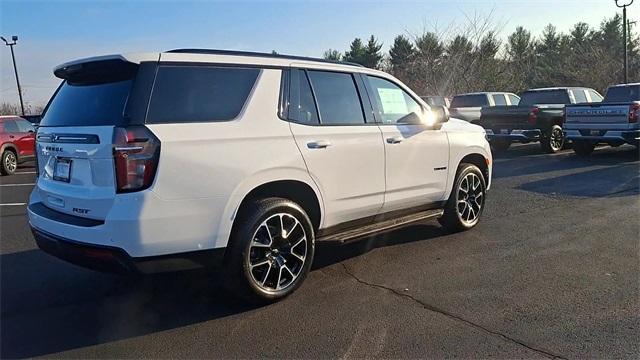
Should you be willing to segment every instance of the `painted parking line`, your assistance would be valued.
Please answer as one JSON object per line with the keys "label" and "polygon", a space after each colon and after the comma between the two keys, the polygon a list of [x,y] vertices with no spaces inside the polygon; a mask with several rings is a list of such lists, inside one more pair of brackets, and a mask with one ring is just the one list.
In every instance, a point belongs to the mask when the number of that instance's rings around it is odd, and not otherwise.
{"label": "painted parking line", "polygon": [[36,184],[34,183],[22,183],[18,184],[0,184],[0,187],[5,187],[22,186],[33,186]]}
{"label": "painted parking line", "polygon": [[0,206],[23,206],[27,204],[25,203],[7,203],[3,204],[0,204]]}

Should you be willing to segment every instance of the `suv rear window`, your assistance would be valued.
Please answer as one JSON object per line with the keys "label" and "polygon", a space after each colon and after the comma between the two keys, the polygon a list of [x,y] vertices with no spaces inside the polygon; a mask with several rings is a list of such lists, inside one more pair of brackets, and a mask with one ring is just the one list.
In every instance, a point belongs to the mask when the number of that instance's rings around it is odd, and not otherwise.
{"label": "suv rear window", "polygon": [[478,107],[490,105],[488,103],[487,95],[479,94],[477,95],[466,95],[454,96],[451,102],[451,108],[472,107]]}
{"label": "suv rear window", "polygon": [[604,99],[605,102],[623,102],[640,101],[640,85],[632,85],[630,86],[621,86],[611,87],[608,89]]}
{"label": "suv rear window", "polygon": [[197,122],[226,121],[236,118],[242,109],[252,89],[260,71],[260,69],[246,68],[197,66],[159,66],[148,111],[147,123],[174,123]]}
{"label": "suv rear window", "polygon": [[39,126],[88,126],[111,125],[122,123],[125,104],[132,86],[132,80],[121,81],[93,84],[84,83],[76,84],[65,81],[61,86],[48,106]]}
{"label": "suv rear window", "polygon": [[542,90],[540,91],[527,91],[521,94],[519,105],[524,105],[549,104],[570,104],[571,102],[567,90]]}

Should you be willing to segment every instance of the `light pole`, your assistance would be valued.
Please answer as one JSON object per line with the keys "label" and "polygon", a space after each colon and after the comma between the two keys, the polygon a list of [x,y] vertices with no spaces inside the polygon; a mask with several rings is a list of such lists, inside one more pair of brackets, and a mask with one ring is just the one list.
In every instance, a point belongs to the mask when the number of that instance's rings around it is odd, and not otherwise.
{"label": "light pole", "polygon": [[24,116],[25,114],[21,88],[20,84],[19,79],[16,63],[13,47],[17,43],[18,37],[14,35],[13,37],[12,35],[12,42],[7,41],[4,37],[0,36],[0,39],[6,43],[4,44],[10,47],[13,64],[14,70],[17,86],[20,103],[22,115]]}
{"label": "light pole", "polygon": [[623,20],[622,24],[623,30],[623,42],[624,74],[624,84],[628,83],[628,71],[627,38],[627,28],[628,26],[626,18],[626,8],[632,4],[635,0],[627,0],[627,4],[619,4],[620,0],[615,0],[616,6],[623,9]]}

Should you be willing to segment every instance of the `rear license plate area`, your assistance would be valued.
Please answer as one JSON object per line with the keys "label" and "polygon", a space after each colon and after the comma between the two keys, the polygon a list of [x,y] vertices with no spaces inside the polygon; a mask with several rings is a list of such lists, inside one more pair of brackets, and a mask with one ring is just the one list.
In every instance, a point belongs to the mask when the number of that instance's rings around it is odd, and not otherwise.
{"label": "rear license plate area", "polygon": [[590,130],[589,133],[590,136],[599,136],[601,135],[601,131],[599,130]]}
{"label": "rear license plate area", "polygon": [[506,135],[510,134],[510,133],[509,129],[500,129],[500,134],[504,134]]}
{"label": "rear license plate area", "polygon": [[70,182],[70,175],[72,163],[72,160],[63,158],[57,158],[54,164],[53,179],[57,181]]}

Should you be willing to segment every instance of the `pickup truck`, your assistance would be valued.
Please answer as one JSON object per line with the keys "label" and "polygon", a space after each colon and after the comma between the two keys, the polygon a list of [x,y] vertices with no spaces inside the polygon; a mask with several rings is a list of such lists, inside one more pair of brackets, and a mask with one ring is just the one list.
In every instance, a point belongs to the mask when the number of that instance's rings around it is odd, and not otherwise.
{"label": "pickup truck", "polygon": [[591,104],[571,105],[566,107],[565,124],[565,132],[566,138],[572,140],[575,153],[580,156],[587,156],[592,153],[596,145],[603,143],[612,146],[619,146],[626,143],[638,147],[640,142],[640,82],[631,84],[623,84],[610,86],[607,91],[603,102],[598,104]]}
{"label": "pickup truck", "polygon": [[548,153],[554,153],[563,148],[565,139],[562,127],[563,123],[565,106],[570,104],[600,102],[603,98],[598,92],[590,88],[576,87],[556,87],[548,88],[531,89],[522,93],[518,106],[505,106],[483,107],[481,113],[481,119],[475,123],[485,128],[489,140],[494,150],[499,151],[506,151],[513,142],[527,143],[539,141],[543,150]]}
{"label": "pickup truck", "polygon": [[502,106],[514,106],[518,105],[520,98],[516,95],[512,93],[500,92],[476,92],[474,93],[458,94],[453,97],[450,106],[450,115],[452,117],[474,123],[480,119],[482,109],[487,107]]}

